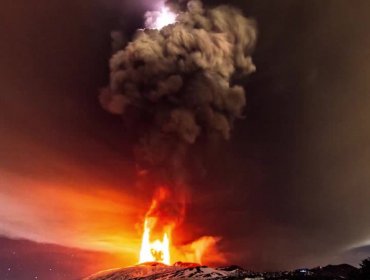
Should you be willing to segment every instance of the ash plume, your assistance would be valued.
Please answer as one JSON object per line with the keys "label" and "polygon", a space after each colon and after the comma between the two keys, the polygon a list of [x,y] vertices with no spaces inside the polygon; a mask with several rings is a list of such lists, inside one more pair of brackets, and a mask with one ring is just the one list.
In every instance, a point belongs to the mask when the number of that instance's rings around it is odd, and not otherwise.
{"label": "ash plume", "polygon": [[176,22],[158,30],[148,28],[138,30],[133,39],[127,46],[113,55],[110,61],[110,85],[101,92],[100,100],[104,109],[114,114],[122,116],[128,132],[133,137],[135,157],[139,165],[146,168],[159,170],[168,177],[168,173],[175,177],[183,169],[189,146],[217,136],[229,140],[234,121],[243,117],[243,110],[246,104],[244,88],[234,82],[235,78],[248,75],[256,70],[250,55],[256,43],[257,32],[254,22],[246,17],[237,9],[226,5],[210,8],[205,8],[200,0],[191,1],[166,1],[166,6],[177,15]]}

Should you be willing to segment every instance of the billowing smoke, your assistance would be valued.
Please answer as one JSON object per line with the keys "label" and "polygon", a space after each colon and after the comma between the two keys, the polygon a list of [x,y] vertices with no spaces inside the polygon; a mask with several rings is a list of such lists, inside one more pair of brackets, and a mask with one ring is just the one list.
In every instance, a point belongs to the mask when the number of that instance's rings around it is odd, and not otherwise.
{"label": "billowing smoke", "polygon": [[177,15],[176,22],[159,29],[143,29],[137,31],[132,41],[123,49],[114,54],[110,62],[110,86],[100,94],[101,105],[109,112],[122,116],[129,133],[133,137],[135,145],[134,150],[138,165],[163,171],[163,174],[174,176],[183,168],[189,145],[194,145],[216,136],[229,139],[234,121],[243,117],[243,110],[246,104],[244,88],[234,82],[256,70],[251,58],[251,53],[255,45],[257,32],[253,21],[243,16],[239,10],[225,5],[207,9],[199,0],[190,1],[168,1],[165,6]]}

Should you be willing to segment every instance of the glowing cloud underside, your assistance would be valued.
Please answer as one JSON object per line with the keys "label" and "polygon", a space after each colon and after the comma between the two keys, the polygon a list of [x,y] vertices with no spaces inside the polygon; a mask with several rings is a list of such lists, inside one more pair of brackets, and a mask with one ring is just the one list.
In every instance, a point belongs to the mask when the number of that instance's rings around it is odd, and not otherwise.
{"label": "glowing cloud underside", "polygon": [[163,7],[160,11],[148,12],[146,15],[146,27],[149,28],[157,29],[161,29],[166,26],[172,24],[176,22],[176,14],[170,11],[167,7]]}

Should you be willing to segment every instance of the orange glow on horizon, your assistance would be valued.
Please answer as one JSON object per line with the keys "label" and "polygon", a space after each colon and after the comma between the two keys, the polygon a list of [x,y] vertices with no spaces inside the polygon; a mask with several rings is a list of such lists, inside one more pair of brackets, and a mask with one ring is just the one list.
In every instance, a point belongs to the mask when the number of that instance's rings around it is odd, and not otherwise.
{"label": "orange glow on horizon", "polygon": [[[0,196],[0,212],[9,214],[0,216],[1,229],[0,234],[13,238],[25,239],[41,243],[53,244],[95,252],[104,252],[122,257],[121,267],[135,263],[137,251],[140,246],[140,239],[137,235],[136,227],[140,206],[144,204],[144,200],[141,200],[127,192],[107,186],[94,185],[95,182],[82,182],[78,185],[56,182],[35,180],[28,178],[21,178],[3,173],[0,181],[4,187]],[[90,188],[84,188],[87,184]],[[110,265],[115,266],[116,262]]]}
{"label": "orange glow on horizon", "polygon": [[[0,180],[4,187],[0,199],[0,211],[10,213],[0,217],[1,224],[6,231],[0,232],[4,235],[13,238],[21,238],[43,243],[57,244],[66,247],[76,248],[96,252],[104,252],[116,256],[114,260],[110,257],[105,260],[100,257],[99,262],[106,267],[126,267],[139,262],[155,261],[172,264],[178,261],[200,263],[220,263],[225,260],[216,248],[218,238],[210,236],[201,237],[186,244],[178,242],[182,239],[181,233],[192,231],[190,225],[180,223],[184,217],[184,199],[181,195],[175,194],[164,188],[160,188],[156,193],[144,220],[140,222],[139,217],[145,213],[145,197],[138,197],[125,189],[114,189],[108,186],[94,185],[94,182],[86,181],[78,185],[62,184],[60,182],[40,181],[3,174]],[[142,249],[149,243],[149,258],[147,249]],[[89,188],[83,188],[88,184]]]}

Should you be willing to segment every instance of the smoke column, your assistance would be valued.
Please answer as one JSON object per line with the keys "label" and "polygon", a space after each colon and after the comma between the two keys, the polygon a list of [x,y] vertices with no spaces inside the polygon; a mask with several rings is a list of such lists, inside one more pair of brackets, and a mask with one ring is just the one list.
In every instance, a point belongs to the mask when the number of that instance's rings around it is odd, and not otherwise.
{"label": "smoke column", "polygon": [[[225,5],[206,9],[200,0],[190,1],[166,1],[166,8],[177,15],[175,23],[167,25],[160,29],[149,28],[137,30],[133,40],[113,55],[110,61],[110,85],[100,93],[100,102],[105,110],[121,116],[129,135],[133,138],[135,158],[139,167],[154,173],[161,180],[175,182],[183,176],[190,146],[206,142],[215,137],[229,139],[234,121],[243,117],[243,110],[246,104],[244,88],[233,81],[256,71],[250,55],[255,45],[257,34],[254,22],[243,16],[238,9]],[[148,12],[146,16],[149,23],[154,12]]]}

